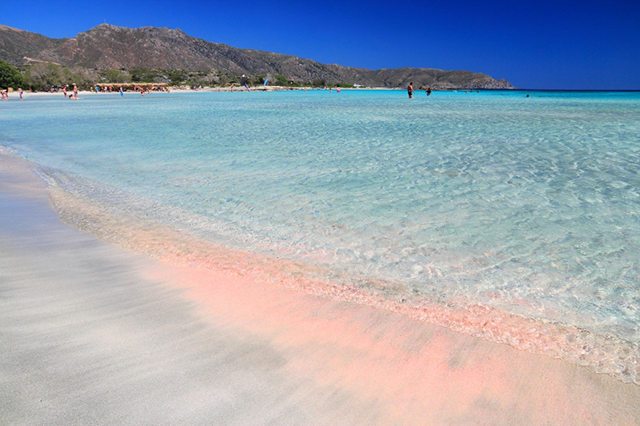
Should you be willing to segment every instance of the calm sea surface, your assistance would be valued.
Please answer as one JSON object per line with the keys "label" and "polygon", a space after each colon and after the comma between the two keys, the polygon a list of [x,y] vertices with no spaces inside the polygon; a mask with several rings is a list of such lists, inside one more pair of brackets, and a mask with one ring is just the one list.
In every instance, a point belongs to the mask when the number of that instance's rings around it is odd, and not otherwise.
{"label": "calm sea surface", "polygon": [[336,277],[354,276],[399,286],[416,295],[443,303],[474,303],[525,317],[577,326],[590,333],[615,337],[636,350],[640,335],[640,92],[532,92],[528,99],[525,92],[435,92],[428,98],[422,91],[411,101],[403,91],[311,91],[267,93],[216,93],[127,95],[86,95],[77,103],[52,96],[0,103],[0,144],[42,166],[43,174],[92,203],[109,202],[134,215],[143,213],[167,225],[227,247],[284,258],[330,271]]}

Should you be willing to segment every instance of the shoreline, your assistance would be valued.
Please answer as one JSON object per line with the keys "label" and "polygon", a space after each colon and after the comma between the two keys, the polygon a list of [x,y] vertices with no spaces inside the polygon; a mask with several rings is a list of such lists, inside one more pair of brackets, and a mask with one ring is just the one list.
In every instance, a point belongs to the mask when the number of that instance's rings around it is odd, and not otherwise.
{"label": "shoreline", "polygon": [[[147,92],[153,94],[170,94],[175,93],[179,94],[192,93],[218,93],[241,92],[275,92],[298,91],[328,91],[330,88],[308,87],[268,86],[252,86],[250,90],[242,86],[240,87],[234,87],[232,91],[230,87],[213,88],[215,87],[204,87],[198,90],[183,87],[171,88],[170,92],[156,91]],[[339,90],[350,91],[396,91],[405,92],[406,88],[370,87],[363,87],[359,88],[351,87],[347,88],[343,87]],[[24,91],[24,98],[35,97],[63,97],[62,92],[32,92]],[[119,95],[118,91],[96,93],[89,90],[81,90],[77,92],[79,96],[90,96]],[[17,91],[9,92],[9,100],[19,100],[19,95]],[[449,92],[466,89],[446,89],[432,88],[433,91],[442,91]],[[136,95],[140,96],[140,92],[132,91],[125,91],[123,95],[127,96]],[[481,90],[497,90],[495,89],[478,89]],[[119,86],[114,83],[114,87]],[[335,90],[335,88],[330,89]]]}
{"label": "shoreline", "polygon": [[[0,205],[4,226],[0,226],[3,272],[8,279],[0,330],[11,339],[0,367],[7,380],[0,384],[0,396],[9,401],[2,417],[14,423],[52,422],[67,423],[152,421],[159,424],[189,424],[201,419],[215,419],[230,424],[265,422],[280,424],[390,424],[636,424],[640,418],[640,388],[565,361],[537,355],[419,321],[391,311],[309,294],[224,270],[210,270],[172,264],[127,252],[60,223],[49,205],[50,189],[34,174],[32,163],[0,151]],[[220,357],[216,350],[203,350],[213,336],[244,354],[238,366],[234,356]],[[16,389],[30,396],[25,399],[16,395]],[[226,404],[218,403],[223,394],[229,396]],[[50,370],[38,369],[44,359]],[[113,374],[124,380],[124,384],[113,380]],[[257,376],[263,377],[257,384],[250,381]],[[123,349],[122,356],[110,347]],[[228,372],[222,379],[216,371]]]}
{"label": "shoreline", "polygon": [[[52,207],[62,222],[126,250],[170,264],[220,272],[231,276],[263,282],[339,302],[353,303],[399,314],[406,318],[437,326],[499,344],[505,344],[519,350],[565,361],[588,368],[597,373],[607,374],[622,382],[639,384],[639,345],[617,337],[557,321],[525,316],[468,300],[442,301],[409,291],[401,281],[376,281],[366,277],[345,274],[337,275],[332,271],[292,260],[276,254],[266,255],[222,245],[203,238],[184,228],[183,224],[171,222],[170,217],[183,215],[182,211],[174,211],[167,205],[149,204],[121,193],[117,203],[85,196],[82,189],[77,188],[70,192],[62,188],[67,178],[49,170],[40,170],[39,175],[48,182]],[[164,211],[164,216],[150,216],[146,211]],[[134,210],[129,209],[133,205],[139,206]]]}

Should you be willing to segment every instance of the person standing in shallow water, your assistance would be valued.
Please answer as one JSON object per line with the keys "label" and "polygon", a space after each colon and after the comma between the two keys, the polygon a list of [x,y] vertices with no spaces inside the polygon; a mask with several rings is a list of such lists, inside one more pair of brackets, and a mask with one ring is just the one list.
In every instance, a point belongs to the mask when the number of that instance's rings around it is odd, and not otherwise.
{"label": "person standing in shallow water", "polygon": [[413,97],[413,89],[412,82],[410,82],[407,89],[408,91],[408,95],[411,100]]}

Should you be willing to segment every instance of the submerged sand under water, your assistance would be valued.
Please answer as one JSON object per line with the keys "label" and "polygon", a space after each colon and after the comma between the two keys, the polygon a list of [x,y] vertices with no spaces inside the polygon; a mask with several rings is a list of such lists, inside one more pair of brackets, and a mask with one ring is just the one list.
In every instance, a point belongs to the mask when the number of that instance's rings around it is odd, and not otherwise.
{"label": "submerged sand under water", "polygon": [[[49,193],[25,160],[0,153],[0,348],[0,424],[430,424],[495,425],[532,424],[638,424],[640,420],[640,387],[567,361],[528,352],[418,320],[398,312],[287,287],[254,274],[238,274],[236,270],[195,267],[151,259],[117,247],[61,223],[49,205]],[[247,259],[246,269],[256,266]]]}

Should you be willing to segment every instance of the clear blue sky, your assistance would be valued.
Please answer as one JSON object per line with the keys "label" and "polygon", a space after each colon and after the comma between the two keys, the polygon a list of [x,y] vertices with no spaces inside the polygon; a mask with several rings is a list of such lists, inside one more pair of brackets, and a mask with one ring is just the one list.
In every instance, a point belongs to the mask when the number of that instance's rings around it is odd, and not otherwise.
{"label": "clear blue sky", "polygon": [[24,0],[19,3],[20,13],[5,13],[0,23],[55,38],[72,37],[105,21],[110,24],[135,28],[143,26],[178,28],[195,37],[236,47],[270,51],[298,56],[322,62],[373,69],[407,67],[421,67],[482,72],[496,78],[505,78],[517,87],[533,89],[640,89],[640,0],[610,1],[471,1],[389,1],[329,0],[314,2],[171,0],[141,1],[105,0],[66,1]]}

